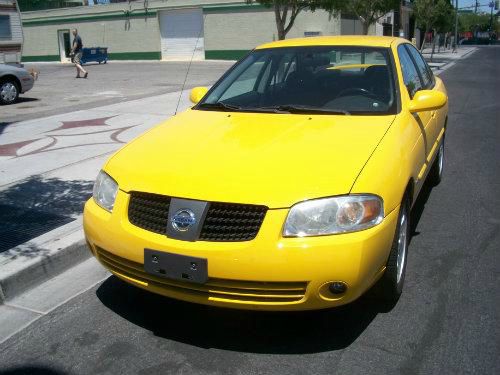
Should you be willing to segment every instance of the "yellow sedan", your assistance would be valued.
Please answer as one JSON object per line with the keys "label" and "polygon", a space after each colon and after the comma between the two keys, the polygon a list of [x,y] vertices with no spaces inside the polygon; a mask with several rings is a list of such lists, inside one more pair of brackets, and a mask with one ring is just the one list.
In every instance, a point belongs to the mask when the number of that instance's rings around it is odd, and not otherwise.
{"label": "yellow sedan", "polygon": [[191,91],[193,107],[146,132],[112,156],[97,177],[92,198],[85,204],[84,227],[89,247],[98,260],[116,276],[135,286],[176,299],[224,307],[269,310],[295,310],[318,309],[342,305],[357,299],[379,280],[381,298],[395,302],[401,294],[404,282],[410,231],[410,211],[425,181],[438,184],[443,170],[444,143],[447,118],[447,96],[443,82],[434,75],[418,51],[407,41],[399,38],[342,36],[284,40],[259,46],[236,64],[210,89],[198,87]]}

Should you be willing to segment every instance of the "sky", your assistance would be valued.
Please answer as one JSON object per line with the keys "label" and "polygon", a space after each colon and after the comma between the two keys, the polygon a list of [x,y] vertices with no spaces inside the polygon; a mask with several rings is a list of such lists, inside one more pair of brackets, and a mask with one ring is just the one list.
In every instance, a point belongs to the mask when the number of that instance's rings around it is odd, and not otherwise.
{"label": "sky", "polygon": [[[485,5],[481,7],[478,7],[478,11],[490,13],[490,9],[488,5],[491,0],[478,0],[479,5]],[[458,7],[459,9],[463,7],[472,6],[475,4],[475,0],[458,0]],[[452,0],[454,5],[456,0]],[[473,10],[475,9],[473,8],[468,8]],[[494,12],[496,12],[495,9]]]}

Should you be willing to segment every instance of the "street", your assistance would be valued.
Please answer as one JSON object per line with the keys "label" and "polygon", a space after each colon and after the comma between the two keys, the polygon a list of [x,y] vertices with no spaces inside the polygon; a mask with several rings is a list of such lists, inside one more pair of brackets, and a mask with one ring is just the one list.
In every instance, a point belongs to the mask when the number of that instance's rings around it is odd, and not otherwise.
{"label": "street", "polygon": [[[167,63],[151,62],[114,62],[106,64],[89,63],[86,67],[89,73],[89,79],[75,79],[76,71],[72,64],[46,64],[28,63],[24,65],[27,70],[34,69],[40,73],[33,89],[21,95],[19,101],[12,105],[3,107],[0,119],[0,130],[9,123],[15,121],[23,121],[66,112],[85,109],[178,91],[182,88],[188,67],[188,62],[171,62]],[[213,84],[216,79],[235,62],[223,61],[211,62],[193,62],[189,70],[186,88]]]}
{"label": "street", "polygon": [[[498,98],[500,83],[500,46],[482,47],[440,74],[448,90],[450,111],[446,139],[444,180],[435,188],[425,186],[412,212],[412,234],[404,292],[396,306],[382,306],[369,293],[353,304],[340,308],[314,312],[292,313],[268,313],[233,310],[188,304],[153,295],[128,285],[112,276],[61,301],[56,308],[46,310],[31,303],[30,308],[34,313],[42,311],[41,316],[0,344],[0,374],[285,374],[497,374],[500,367],[500,304],[500,197],[500,102]],[[53,288],[53,293],[72,283],[74,273],[70,268]]]}

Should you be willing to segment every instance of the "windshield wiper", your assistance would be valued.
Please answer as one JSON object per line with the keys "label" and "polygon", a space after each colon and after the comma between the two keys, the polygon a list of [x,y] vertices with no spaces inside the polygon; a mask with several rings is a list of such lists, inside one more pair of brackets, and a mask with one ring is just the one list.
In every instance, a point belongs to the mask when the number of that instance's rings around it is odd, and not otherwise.
{"label": "windshield wiper", "polygon": [[229,104],[222,102],[217,102],[215,103],[202,103],[197,106],[198,108],[209,109],[219,110],[230,111],[237,111],[243,109],[240,107],[235,105]]}
{"label": "windshield wiper", "polygon": [[270,109],[282,112],[294,113],[299,114],[337,114],[350,115],[350,112],[344,110],[338,109],[328,109],[309,107],[304,106],[286,105],[280,105],[276,106],[264,107],[261,109]]}
{"label": "windshield wiper", "polygon": [[242,107],[235,105],[222,102],[218,102],[214,103],[202,103],[197,106],[197,108],[213,110],[235,111],[242,112],[268,113],[283,113],[284,111],[271,107],[266,108],[264,107]]}

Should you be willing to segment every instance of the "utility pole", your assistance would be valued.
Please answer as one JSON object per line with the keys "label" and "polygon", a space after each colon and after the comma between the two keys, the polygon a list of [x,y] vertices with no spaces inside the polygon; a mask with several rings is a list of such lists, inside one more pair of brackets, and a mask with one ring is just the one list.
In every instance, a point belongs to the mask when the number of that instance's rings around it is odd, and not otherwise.
{"label": "utility pole", "polygon": [[492,0],[489,5],[491,9],[490,16],[490,25],[489,29],[490,33],[490,37],[491,37],[491,33],[493,30],[492,31],[493,19],[493,11],[495,4]]}
{"label": "utility pole", "polygon": [[455,0],[455,11],[456,15],[455,20],[455,50],[459,49],[458,48],[458,0]]}

